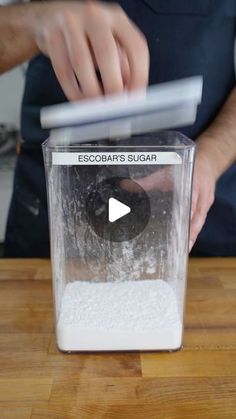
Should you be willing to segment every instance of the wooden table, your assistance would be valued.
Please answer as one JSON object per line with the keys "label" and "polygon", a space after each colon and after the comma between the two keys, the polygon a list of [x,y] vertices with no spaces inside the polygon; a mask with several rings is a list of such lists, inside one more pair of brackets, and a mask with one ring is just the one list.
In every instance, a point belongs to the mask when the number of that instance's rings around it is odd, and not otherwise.
{"label": "wooden table", "polygon": [[187,308],[184,349],[175,353],[138,353],[62,354],[57,351],[53,331],[52,301],[51,294],[51,276],[49,262],[42,260],[0,260],[0,419],[37,419],[46,418],[65,419],[69,418],[82,419],[116,418],[123,419],[170,419],[183,418],[201,419],[236,418],[236,259],[193,259],[190,263],[187,302]]}

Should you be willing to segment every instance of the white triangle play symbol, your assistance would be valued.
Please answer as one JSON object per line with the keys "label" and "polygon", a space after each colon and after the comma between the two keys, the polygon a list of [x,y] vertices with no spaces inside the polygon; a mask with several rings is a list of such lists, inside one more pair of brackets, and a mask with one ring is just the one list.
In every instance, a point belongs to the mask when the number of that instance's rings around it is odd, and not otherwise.
{"label": "white triangle play symbol", "polygon": [[127,214],[131,212],[131,208],[114,198],[109,198],[108,207],[108,216],[109,222],[113,222],[121,218]]}

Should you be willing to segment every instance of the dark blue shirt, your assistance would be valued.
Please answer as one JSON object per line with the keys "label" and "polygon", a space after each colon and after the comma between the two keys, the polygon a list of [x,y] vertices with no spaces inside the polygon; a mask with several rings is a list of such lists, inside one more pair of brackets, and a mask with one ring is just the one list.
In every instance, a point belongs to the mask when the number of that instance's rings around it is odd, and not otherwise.
{"label": "dark blue shirt", "polygon": [[[234,44],[236,32],[236,0],[122,0],[118,2],[146,36],[150,51],[150,84],[154,84],[184,77],[196,75],[203,75],[204,83],[202,104],[200,105],[196,122],[193,126],[178,129],[194,140],[212,122],[235,85],[234,52]],[[217,185],[215,202],[208,215],[206,223],[193,250],[194,254],[205,255],[236,255],[236,166],[234,165],[222,176]],[[41,143],[47,136],[47,132],[40,129],[39,115],[40,107],[62,102],[66,100],[53,71],[49,59],[41,55],[32,60],[28,68],[25,92],[22,109],[22,136],[25,143],[23,150]],[[30,176],[34,177],[33,164]],[[40,190],[40,181],[35,179]],[[41,188],[45,188],[44,182],[41,181]]]}

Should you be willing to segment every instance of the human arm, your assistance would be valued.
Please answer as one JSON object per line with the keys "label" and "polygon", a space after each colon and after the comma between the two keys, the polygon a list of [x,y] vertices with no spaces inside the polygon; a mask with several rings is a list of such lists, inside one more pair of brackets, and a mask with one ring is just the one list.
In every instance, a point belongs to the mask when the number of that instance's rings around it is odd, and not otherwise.
{"label": "human arm", "polygon": [[194,243],[205,222],[208,211],[214,201],[216,183],[219,178],[236,160],[236,88],[233,89],[221,110],[213,122],[199,137],[196,142],[196,157],[193,181],[192,210],[191,215],[190,241],[189,245],[190,251]]}
{"label": "human arm", "polygon": [[17,5],[13,6],[0,6],[0,26],[1,30],[0,45],[0,74],[1,74],[10,69],[33,57],[39,51],[35,42],[32,36],[29,36],[28,23],[30,16],[30,11],[32,11],[32,5]]}
{"label": "human arm", "polygon": [[[0,25],[1,29],[0,50],[0,74],[30,58],[41,51],[50,57],[56,75],[68,99],[73,100],[100,95],[119,92],[125,88],[132,89],[145,87],[148,81],[149,63],[148,47],[145,39],[139,30],[129,19],[118,5],[92,1],[80,2],[65,2],[37,3],[0,7]],[[102,81],[102,87],[97,79],[96,68],[100,73]]]}

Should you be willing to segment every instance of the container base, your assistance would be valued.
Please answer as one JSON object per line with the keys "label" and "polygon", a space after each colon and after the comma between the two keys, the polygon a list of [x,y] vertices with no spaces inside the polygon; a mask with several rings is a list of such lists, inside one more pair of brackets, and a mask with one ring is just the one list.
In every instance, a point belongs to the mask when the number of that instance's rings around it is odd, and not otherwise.
{"label": "container base", "polygon": [[90,329],[84,329],[73,326],[58,326],[57,331],[57,340],[58,348],[63,351],[130,351],[140,350],[171,351],[180,349],[182,344],[182,325],[180,323],[178,328],[168,328],[144,332],[115,330],[117,331],[109,331]]}

